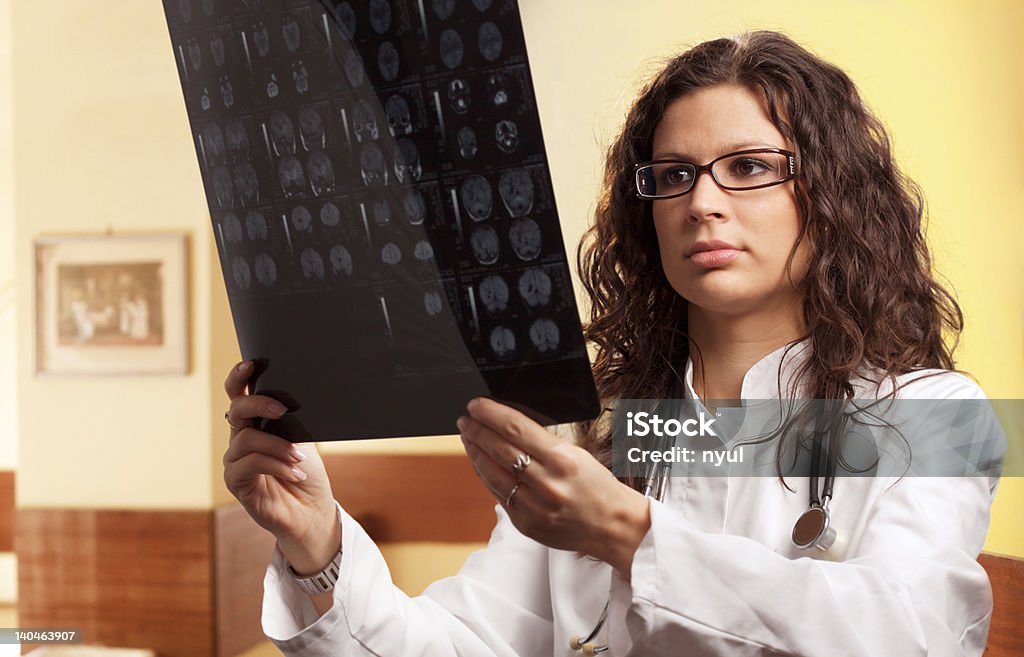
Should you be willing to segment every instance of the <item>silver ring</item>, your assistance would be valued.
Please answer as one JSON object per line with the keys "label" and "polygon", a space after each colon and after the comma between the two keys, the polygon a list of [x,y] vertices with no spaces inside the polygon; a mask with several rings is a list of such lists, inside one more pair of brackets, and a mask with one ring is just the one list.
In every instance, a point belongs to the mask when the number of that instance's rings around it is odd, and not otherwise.
{"label": "silver ring", "polygon": [[519,453],[511,467],[512,471],[518,476],[531,464],[531,455],[524,453]]}
{"label": "silver ring", "polygon": [[520,486],[520,482],[517,482],[512,489],[507,497],[505,501],[505,506],[510,507],[512,503],[514,497]]}
{"label": "silver ring", "polygon": [[239,431],[243,430],[246,427],[239,427],[232,424],[229,418],[229,411],[225,411],[224,416],[225,421],[232,430]]}

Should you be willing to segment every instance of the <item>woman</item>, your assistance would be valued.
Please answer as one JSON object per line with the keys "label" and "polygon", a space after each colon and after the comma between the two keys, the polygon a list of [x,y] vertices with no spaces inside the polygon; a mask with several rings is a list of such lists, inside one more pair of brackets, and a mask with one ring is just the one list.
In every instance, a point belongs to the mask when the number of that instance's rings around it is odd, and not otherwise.
{"label": "woman", "polygon": [[[579,447],[558,438],[510,408],[486,399],[473,400],[457,423],[475,470],[497,499],[498,524],[486,549],[471,556],[458,576],[439,581],[411,600],[392,587],[386,566],[369,538],[333,498],[317,451],[244,427],[255,417],[278,417],[285,409],[269,398],[243,394],[252,364],[242,363],[227,379],[233,437],[225,458],[225,480],[249,513],[279,539],[265,582],[264,631],[287,655],[570,655],[608,645],[610,655],[819,654],[826,649],[852,655],[981,655],[992,607],[988,579],[976,560],[986,533],[995,478],[843,478],[831,510],[833,523],[849,533],[840,551],[811,557],[791,544],[792,521],[808,508],[807,478],[733,477],[672,478],[661,502],[611,476],[609,430],[600,422],[578,427]],[[703,43],[671,61],[640,95],[608,155],[603,196],[580,256],[581,274],[593,303],[588,335],[598,346],[594,377],[605,400],[663,398],[677,380],[685,397],[697,400],[785,398],[984,398],[978,387],[956,372],[941,333],[961,330],[960,308],[932,277],[921,225],[922,205],[915,187],[898,172],[882,125],[865,109],[849,77],[782,36],[761,32]],[[322,571],[338,583],[328,592],[306,596],[295,578]]]}

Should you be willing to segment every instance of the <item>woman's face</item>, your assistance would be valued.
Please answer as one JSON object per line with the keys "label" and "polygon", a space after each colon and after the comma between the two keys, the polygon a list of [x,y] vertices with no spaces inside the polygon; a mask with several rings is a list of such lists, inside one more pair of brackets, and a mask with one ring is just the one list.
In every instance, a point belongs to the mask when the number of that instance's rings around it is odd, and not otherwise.
{"label": "woman's face", "polygon": [[[736,315],[788,306],[796,300],[796,292],[787,277],[786,263],[801,227],[792,181],[760,189],[729,192],[718,187],[710,175],[702,173],[689,193],[681,197],[651,202],[664,272],[673,289],[693,305],[711,312]],[[744,86],[720,85],[695,91],[671,103],[656,128],[653,140],[653,159],[677,159],[702,165],[730,152],[761,147],[793,149],[771,121],[761,100]],[[806,272],[809,251],[805,240],[797,251],[793,264],[793,281],[798,284]]]}

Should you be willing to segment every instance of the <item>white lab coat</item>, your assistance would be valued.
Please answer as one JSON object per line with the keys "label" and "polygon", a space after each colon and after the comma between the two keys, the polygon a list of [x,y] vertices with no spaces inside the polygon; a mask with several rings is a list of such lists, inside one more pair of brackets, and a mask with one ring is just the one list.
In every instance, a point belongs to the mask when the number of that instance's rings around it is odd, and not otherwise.
{"label": "white lab coat", "polygon": [[[288,574],[283,556],[276,548],[265,576],[262,623],[265,634],[287,657],[505,657],[580,656],[568,648],[571,637],[590,633],[610,595],[609,619],[598,640],[610,644],[610,656],[822,655],[929,657],[977,656],[983,653],[992,608],[991,589],[985,572],[976,560],[985,540],[996,477],[838,478],[831,507],[832,524],[847,536],[831,553],[798,550],[791,543],[792,524],[808,506],[808,478],[788,478],[789,492],[776,477],[671,477],[665,501],[650,502],[651,526],[635,554],[628,582],[604,563],[544,546],[518,533],[503,508],[496,504],[497,524],[486,548],[470,556],[458,574],[434,583],[412,599],[394,586],[380,552],[362,528],[339,506],[343,556],[332,608],[321,618]],[[801,344],[784,358],[782,348],[755,364],[743,379],[743,399],[778,398],[780,362],[784,391],[805,351]],[[900,398],[985,398],[979,387],[962,375],[948,372],[908,384]],[[686,369],[687,394],[694,398],[691,366]],[[900,383],[921,377],[915,374],[901,377]]]}

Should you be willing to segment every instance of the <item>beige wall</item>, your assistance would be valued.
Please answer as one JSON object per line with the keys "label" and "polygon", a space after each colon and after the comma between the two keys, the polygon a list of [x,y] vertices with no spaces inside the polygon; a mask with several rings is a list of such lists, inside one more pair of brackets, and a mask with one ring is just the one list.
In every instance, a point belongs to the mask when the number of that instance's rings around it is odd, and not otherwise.
{"label": "beige wall", "polygon": [[[211,281],[217,281],[212,268],[209,221],[160,2],[92,2],[63,0],[59,3],[17,2],[13,8],[15,147],[16,175],[15,258],[18,287],[18,410],[20,435],[17,492],[17,506],[152,508],[210,508],[213,501],[211,446]],[[182,231],[192,236],[192,372],[189,376],[39,377],[34,373],[33,288],[33,238],[41,235],[106,232]]]}

